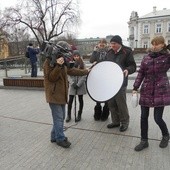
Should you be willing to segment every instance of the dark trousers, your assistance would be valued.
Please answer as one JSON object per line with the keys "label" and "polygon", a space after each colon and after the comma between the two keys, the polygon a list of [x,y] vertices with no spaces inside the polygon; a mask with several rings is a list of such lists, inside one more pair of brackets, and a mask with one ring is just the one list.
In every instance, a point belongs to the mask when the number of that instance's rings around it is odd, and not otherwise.
{"label": "dark trousers", "polygon": [[35,62],[31,62],[31,77],[37,77],[37,63]]}
{"label": "dark trousers", "polygon": [[[149,111],[149,107],[147,107],[141,106],[141,139],[147,140],[148,138],[148,123]],[[162,118],[163,116],[164,107],[155,107],[154,110],[154,119],[157,124],[161,130],[163,136],[167,135],[169,134],[166,124]]]}
{"label": "dark trousers", "polygon": [[[69,95],[68,109],[68,114],[72,115],[71,114],[71,112],[73,100],[75,96],[73,95]],[[79,112],[82,113],[83,107],[84,106],[83,95],[78,95],[79,103]]]}
{"label": "dark trousers", "polygon": [[111,116],[113,125],[114,124],[116,124],[116,125],[121,123],[122,124],[128,125],[129,123],[129,113],[126,100],[126,87],[122,87],[116,95],[108,101],[109,110],[111,111]]}

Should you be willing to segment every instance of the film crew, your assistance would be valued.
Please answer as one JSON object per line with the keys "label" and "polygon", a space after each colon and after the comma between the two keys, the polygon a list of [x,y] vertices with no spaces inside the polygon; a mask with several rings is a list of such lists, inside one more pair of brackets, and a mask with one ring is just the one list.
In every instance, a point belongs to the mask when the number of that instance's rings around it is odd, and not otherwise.
{"label": "film crew", "polygon": [[141,86],[140,93],[140,98],[139,103],[141,106],[141,117],[140,121],[141,133],[141,140],[139,144],[135,147],[135,151],[140,151],[148,147],[149,146],[148,139],[148,122],[149,112],[150,108],[153,108],[154,115],[154,119],[156,123],[159,127],[161,131],[162,135],[162,139],[159,145],[160,148],[164,148],[168,146],[169,138],[169,132],[167,126],[162,117],[163,117],[163,113],[164,109],[165,106],[170,105],[170,87],[168,78],[167,73],[170,67],[170,57],[169,46],[166,46],[164,37],[162,36],[155,36],[151,41],[152,47],[150,51],[148,51],[148,54],[144,56],[143,60],[141,62],[140,68],[139,70],[133,86],[133,94],[136,93],[140,86]]}
{"label": "film crew", "polygon": [[[109,128],[121,127],[118,129],[122,132],[127,130],[129,125],[129,113],[126,101],[126,92],[128,81],[128,75],[134,73],[136,70],[136,64],[134,59],[132,50],[128,47],[124,46],[122,43],[122,38],[118,35],[116,35],[112,37],[110,41],[110,48],[111,48],[108,52],[106,56],[106,60],[108,61],[112,61],[119,65],[122,69],[124,74],[124,79],[123,84],[121,88],[117,94],[111,99],[108,102],[109,110],[111,111],[111,115],[112,123],[107,125],[108,129]],[[113,76],[115,75],[111,75],[109,76]]]}
{"label": "film crew", "polygon": [[[84,102],[83,99],[83,95],[86,94],[86,87],[85,83],[86,79],[86,76],[70,76],[68,77],[69,83],[69,99],[67,111],[67,115],[66,122],[70,122],[71,118],[72,105],[73,103],[74,97],[75,99],[75,117],[76,115],[76,96],[78,96],[79,104],[78,116],[76,117],[75,118],[76,123],[77,122],[81,120],[82,113],[83,109]],[[78,50],[74,50],[73,53],[73,60],[75,61],[74,66],[75,67],[80,69],[84,69],[85,67],[84,61],[83,60]]]}
{"label": "film crew", "polygon": [[[106,39],[101,39],[98,44],[94,47],[94,51],[92,52],[92,56],[90,58],[90,63],[96,64],[102,61],[105,61],[105,59],[108,49],[107,43]],[[103,109],[101,104],[100,102],[96,102],[96,104],[94,108],[94,118],[96,121],[100,120],[104,121],[108,119],[109,115],[109,111],[108,104],[109,103],[105,102],[104,103]]]}
{"label": "film crew", "polygon": [[38,55],[40,51],[39,48],[34,48],[32,43],[29,43],[28,47],[27,48],[28,54],[29,52],[29,56],[31,67],[31,77],[37,77],[37,53]]}
{"label": "film crew", "polygon": [[[66,136],[65,137],[64,130],[65,108],[66,102],[67,104],[68,90],[68,83],[67,74],[69,75],[76,76],[80,76],[87,75],[88,73],[88,69],[81,69],[69,67],[70,65],[66,63],[69,59],[68,55],[69,57],[70,51],[69,53],[70,45],[66,42],[59,42],[56,44],[58,45],[48,44],[44,46],[43,44],[44,51],[44,55],[48,57],[46,58],[43,66],[44,76],[44,83],[46,98],[47,104],[48,102],[52,113],[53,123],[52,131],[51,132],[51,142],[55,142],[60,146],[66,148],[70,147],[71,144]],[[68,51],[67,55],[66,51]]]}

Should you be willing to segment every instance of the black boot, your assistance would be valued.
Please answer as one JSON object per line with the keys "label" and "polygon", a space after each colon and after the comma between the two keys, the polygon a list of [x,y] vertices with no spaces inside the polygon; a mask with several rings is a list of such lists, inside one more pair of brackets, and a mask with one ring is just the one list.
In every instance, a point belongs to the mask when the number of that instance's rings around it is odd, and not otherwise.
{"label": "black boot", "polygon": [[164,135],[166,136],[163,136],[161,141],[159,145],[160,148],[164,148],[168,146],[169,140],[170,139],[169,135]]}
{"label": "black boot", "polygon": [[108,119],[109,115],[109,109],[107,104],[106,102],[103,108],[103,111],[101,117],[101,121],[106,121]]}
{"label": "black boot", "polygon": [[71,117],[72,103],[73,99],[72,96],[69,96],[69,101],[68,105],[67,116],[66,120],[67,124],[69,121],[70,123]]}
{"label": "black boot", "polygon": [[97,104],[94,109],[94,118],[96,121],[100,120],[102,112],[102,108],[100,104],[101,103],[97,103]]}
{"label": "black boot", "polygon": [[148,140],[141,140],[140,144],[138,145],[134,148],[136,152],[137,151],[141,151],[149,146]]}
{"label": "black boot", "polygon": [[66,120],[67,123],[70,122],[71,118],[71,113],[68,113]]}
{"label": "black boot", "polygon": [[78,117],[77,115],[76,122],[77,122],[81,121],[81,117],[82,113],[81,111],[78,111]]}

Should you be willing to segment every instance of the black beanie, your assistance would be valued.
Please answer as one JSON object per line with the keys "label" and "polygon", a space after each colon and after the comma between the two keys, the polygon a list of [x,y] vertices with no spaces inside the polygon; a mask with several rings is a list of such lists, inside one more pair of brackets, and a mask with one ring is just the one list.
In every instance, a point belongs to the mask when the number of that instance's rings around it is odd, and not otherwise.
{"label": "black beanie", "polygon": [[80,54],[78,50],[74,50],[73,52],[73,56],[76,55],[80,56]]}
{"label": "black beanie", "polygon": [[122,38],[118,35],[116,35],[112,37],[110,41],[111,42],[115,42],[121,45],[122,45]]}
{"label": "black beanie", "polygon": [[33,46],[33,44],[31,43],[27,44],[30,46]]}

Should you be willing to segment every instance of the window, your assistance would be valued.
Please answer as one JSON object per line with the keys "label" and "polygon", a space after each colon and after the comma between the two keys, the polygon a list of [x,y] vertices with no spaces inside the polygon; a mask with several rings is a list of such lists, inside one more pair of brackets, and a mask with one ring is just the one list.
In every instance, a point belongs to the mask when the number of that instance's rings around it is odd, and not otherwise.
{"label": "window", "polygon": [[168,23],[167,26],[167,32],[170,32],[170,23]]}
{"label": "window", "polygon": [[143,43],[143,48],[148,48],[148,43],[149,42],[145,41]]}
{"label": "window", "polygon": [[161,33],[162,31],[162,25],[163,24],[159,23],[157,24],[156,25],[156,31],[154,32],[158,33]]}
{"label": "window", "polygon": [[144,34],[148,34],[149,32],[149,25],[148,24],[144,24],[143,27],[143,32]]}

